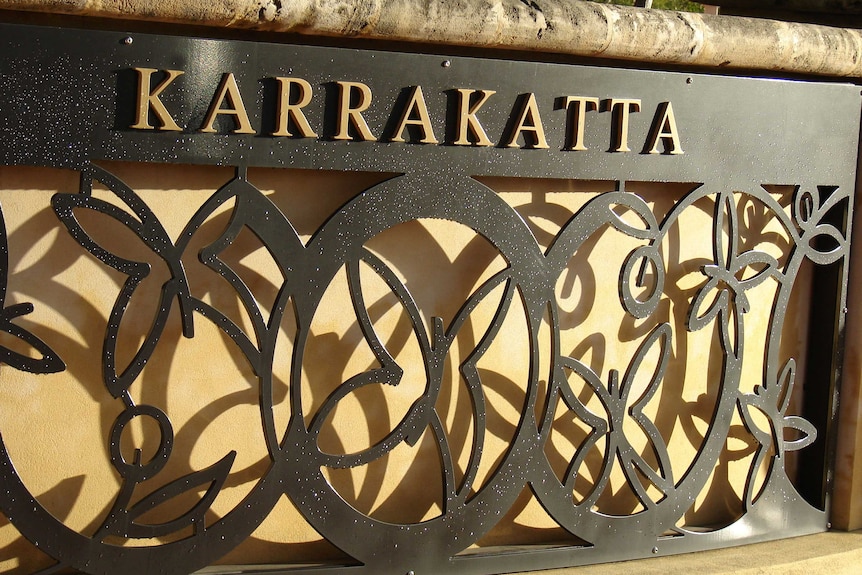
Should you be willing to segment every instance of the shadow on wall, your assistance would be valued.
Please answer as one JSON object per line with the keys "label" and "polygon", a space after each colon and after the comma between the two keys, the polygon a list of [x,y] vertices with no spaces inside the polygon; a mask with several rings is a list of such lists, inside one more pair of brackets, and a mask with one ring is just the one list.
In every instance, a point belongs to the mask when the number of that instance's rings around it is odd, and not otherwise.
{"label": "shadow on wall", "polygon": [[[0,432],[21,477],[47,511],[74,530],[120,545],[152,545],[193,535],[194,524],[140,531],[139,537],[125,537],[105,522],[125,484],[110,458],[147,462],[165,453],[165,424],[155,416],[135,415],[121,431],[119,447],[113,453],[109,439],[129,404],[154,406],[168,416],[174,440],[164,468],[133,485],[125,508],[138,510],[134,522],[154,526],[194,517],[211,525],[240,505],[272,465],[270,425],[279,440],[292,425],[315,430],[325,478],[336,493],[362,514],[390,523],[416,523],[440,516],[446,505],[446,482],[470,486],[468,499],[490,482],[511,447],[528,405],[531,342],[523,301],[498,277],[509,264],[488,240],[462,224],[433,218],[404,222],[367,240],[361,260],[343,265],[325,286],[312,318],[297,317],[295,303],[283,300],[287,261],[279,247],[247,227],[232,229],[237,213],[258,208],[232,196],[200,216],[199,209],[237,174],[230,168],[103,163],[125,185],[84,181],[99,202],[74,207],[75,225],[59,220],[50,200],[55,193],[76,194],[81,189],[76,172],[30,168],[0,169],[0,195],[10,251],[7,304],[33,302],[35,311],[17,320],[63,358],[67,370],[49,376],[5,370],[0,389]],[[637,320],[620,303],[620,269],[643,241],[604,224],[570,256],[555,285],[556,312],[547,311],[537,337],[540,358],[535,418],[545,439],[544,456],[557,479],[572,490],[572,502],[609,515],[631,515],[664,498],[662,479],[685,477],[708,433],[722,374],[719,328],[688,331],[689,309],[708,280],[702,269],[713,262],[714,195],[699,200],[669,231],[661,247],[667,273],[656,313]],[[305,246],[344,204],[395,174],[250,169],[246,181],[280,209],[292,226],[279,231],[288,246],[291,232]],[[543,252],[550,250],[571,218],[598,194],[617,189],[618,182],[478,178],[525,219]],[[737,411],[710,481],[678,525],[693,529],[715,529],[739,518],[758,444]],[[285,496],[252,535],[221,559],[226,563],[282,563],[345,559],[345,555],[316,532]],[[557,524],[525,486],[521,498],[478,546],[580,541]],[[738,253],[758,248],[784,264],[791,246],[770,213],[759,203],[737,193]],[[797,374],[803,374],[810,270],[804,268],[793,290],[780,356],[797,358]],[[24,574],[53,563],[5,522],[0,528],[0,570]],[[777,283],[767,280],[748,292],[745,339],[747,348],[764,350]],[[622,428],[634,452],[628,460],[613,453],[601,431],[612,423],[607,403],[612,396],[629,410],[644,397],[643,411],[657,435],[630,417]],[[697,183],[626,183],[626,190],[643,198],[660,222]],[[161,233],[184,248],[182,258],[192,312],[161,298],[176,275],[156,238]],[[440,428],[423,427],[394,442],[409,421],[417,421],[429,393],[428,353],[442,350],[433,408]],[[558,353],[570,362],[559,368],[571,395],[548,394],[554,331],[559,332]],[[751,390],[762,381],[763,354],[746,354],[740,390]],[[485,402],[480,410],[463,367],[486,342],[475,366]],[[641,297],[648,297],[658,272],[647,265],[636,271]],[[447,480],[436,433],[446,434],[454,475]],[[302,356],[296,356],[297,324],[310,322]],[[783,207],[790,206],[792,188],[767,189]],[[18,338],[6,337],[1,343],[25,355],[35,353]],[[755,470],[754,493],[764,484],[771,456]],[[150,271],[130,285],[132,263],[147,262]],[[265,354],[259,352],[262,331],[279,334]],[[105,368],[104,349],[115,349],[116,371]],[[382,376],[389,362],[403,371],[394,382]],[[134,228],[155,225],[161,226],[143,241]],[[263,395],[272,408],[271,423],[261,419]],[[641,461],[661,479],[631,471]],[[184,322],[193,317],[194,338],[183,337]],[[619,213],[620,219],[636,227],[637,214]],[[722,296],[719,290],[701,308],[708,311]],[[182,491],[169,487],[179,477],[189,479]],[[371,372],[378,378],[347,388]],[[802,409],[794,395],[788,414]],[[223,317],[239,330],[224,329]],[[665,323],[674,337],[662,336]]]}

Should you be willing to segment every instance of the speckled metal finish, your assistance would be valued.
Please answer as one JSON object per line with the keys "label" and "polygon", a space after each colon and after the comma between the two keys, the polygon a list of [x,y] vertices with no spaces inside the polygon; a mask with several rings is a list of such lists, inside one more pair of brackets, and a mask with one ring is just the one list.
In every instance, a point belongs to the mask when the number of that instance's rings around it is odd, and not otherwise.
{"label": "speckled metal finish", "polygon": [[[350,564],[325,567],[333,572],[394,573],[500,573],[690,551],[826,530],[832,415],[835,411],[856,156],[860,95],[857,87],[528,63],[5,26],[1,28],[0,163],[70,168],[81,173],[80,191],[54,195],[52,210],[87,255],[128,276],[108,321],[102,353],[104,387],[124,407],[105,442],[122,485],[101,526],[88,536],[73,531],[51,516],[27,490],[0,441],[0,508],[20,531],[63,566],[95,574],[185,574],[209,565],[249,536],[285,494],[320,534],[355,560]],[[134,487],[159,473],[172,455],[174,435],[170,418],[159,406],[136,404],[128,391],[155,350],[171,310],[179,309],[185,337],[193,337],[198,322],[211,322],[232,339],[258,379],[263,436],[272,462],[237,509],[211,523],[205,515],[233,466],[234,453],[133,502]],[[556,282],[591,236],[608,227],[641,243],[623,263],[616,289],[625,312],[643,328],[636,352],[605,379],[589,365],[561,350]],[[406,283],[367,243],[398,224],[424,218],[457,221],[487,240],[507,264],[474,290],[451,321],[423,319]],[[420,347],[426,390],[392,432],[371,448],[349,456],[328,454],[317,445],[322,424],[345,396],[371,383],[399,384],[402,372],[373,327],[361,287],[360,266],[377,274],[402,305]],[[336,81],[365,82],[375,95],[365,117],[374,134],[386,134],[393,105],[408,87],[422,85],[437,137],[449,143],[453,91],[459,88],[496,90],[480,117],[495,146],[485,147],[388,142],[336,142],[326,113]],[[414,445],[422,434],[431,434],[438,447],[444,499],[441,514],[426,521],[402,524],[382,521],[353,508],[326,479],[323,469],[366,466],[403,444]],[[711,330],[720,347],[720,379],[712,382],[714,407],[697,455],[687,469],[673,469],[663,430],[643,412],[663,384],[676,339],[703,329]],[[349,378],[334,390],[312,418],[306,418],[300,386],[309,327],[334,276],[346,270],[352,309],[379,366]],[[251,166],[383,172],[393,175],[343,205],[304,245],[286,216],[246,176]],[[102,160],[231,165],[236,175],[203,204],[175,241],[130,186],[98,164]],[[483,454],[488,396],[477,364],[513,314],[525,325],[530,375],[518,383],[524,400],[510,446],[482,486],[473,485]],[[149,265],[124,259],[93,239],[75,214],[86,209],[125,225],[171,270],[151,327],[130,367],[118,370],[114,358],[120,322]],[[808,261],[838,286],[825,291],[826,312],[818,319],[834,337],[814,343],[826,359],[809,356],[810,395],[824,398],[825,410],[814,419],[787,413],[797,361],[780,353],[782,327],[798,270]],[[571,217],[545,250],[520,214],[477,178],[490,176],[614,182]],[[705,488],[737,410],[758,446],[744,495],[744,514],[726,527],[693,530],[680,520]],[[494,293],[497,313],[460,369],[476,428],[468,464],[459,479],[437,403],[446,355],[471,314]],[[701,266],[702,279],[686,298],[687,310],[670,319],[657,312],[674,265],[662,249],[681,215],[709,203],[713,260]],[[560,545],[465,552],[506,514],[527,485],[555,522],[575,537]],[[630,124],[631,153],[614,153],[612,114],[589,111],[585,151],[566,151],[566,113],[554,101],[567,95],[641,99],[641,113]],[[267,318],[240,276],[218,257],[247,228],[268,248],[284,280]],[[185,75],[162,98],[183,132],[133,131],[134,67],[183,70]],[[305,78],[316,92],[305,113],[321,137],[303,139],[268,136],[275,75]],[[234,72],[258,135],[204,134],[197,131],[224,72]],[[252,321],[244,330],[215,306],[192,295],[183,260],[196,257],[230,283]],[[556,472],[544,451],[559,405],[592,429],[563,474]],[[521,94],[535,93],[550,148],[504,147],[503,136]],[[11,321],[32,308],[23,304],[4,308],[0,329],[27,342],[44,356],[38,362],[6,350],[0,356],[11,368],[46,373],[65,368],[49,345]],[[747,293],[767,280],[777,285],[765,349],[745,348]],[[163,439],[151,461],[126,461],[117,444],[125,426],[137,416],[155,420]],[[672,101],[684,155],[645,153],[653,110]],[[629,515],[606,515],[595,508],[617,461],[642,508]],[[786,255],[779,259],[755,247],[763,240],[744,217],[751,209],[770,215],[788,237]],[[274,360],[291,361],[291,420],[280,430],[273,416],[272,373]],[[153,525],[138,520],[149,510],[202,484],[210,485],[197,504],[173,522]],[[643,198],[625,190],[632,182],[687,183],[669,211],[657,214]],[[198,253],[186,253],[190,240],[211,214],[231,205],[231,220],[218,239]],[[784,473],[785,452],[820,449],[809,460],[814,487],[801,488]],[[605,458],[586,498],[572,498],[583,459],[599,443]],[[744,354],[764,354],[763,380],[751,390],[739,386]],[[123,548],[105,539],[162,537],[191,527],[191,535],[163,545]],[[295,316],[294,357],[274,356],[284,316]],[[634,448],[622,427],[630,417],[651,442],[651,456]],[[634,380],[647,356],[659,358],[644,390],[633,397]],[[582,378],[603,409],[590,409],[569,383]],[[771,183],[795,185],[789,207],[762,187]],[[116,201],[111,204],[91,194],[94,181],[108,189]],[[754,477],[767,457],[773,461],[767,478],[758,489]],[[765,430],[753,416],[756,411],[770,422]]]}

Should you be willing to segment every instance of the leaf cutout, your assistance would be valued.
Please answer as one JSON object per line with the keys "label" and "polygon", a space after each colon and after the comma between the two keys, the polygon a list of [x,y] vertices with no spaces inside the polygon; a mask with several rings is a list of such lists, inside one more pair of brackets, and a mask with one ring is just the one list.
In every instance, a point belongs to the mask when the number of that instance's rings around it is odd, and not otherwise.
{"label": "leaf cutout", "polygon": [[[849,198],[847,194],[838,192],[838,188],[833,186],[819,186],[813,191],[798,189],[794,197],[793,213],[797,223],[802,230],[802,243],[806,249],[806,254],[811,260],[820,265],[827,265],[835,262],[845,255],[848,241],[843,232],[831,222],[835,221],[839,204],[846,203],[842,209],[845,214],[849,207]],[[822,192],[827,192],[828,196],[821,202]],[[846,221],[846,215],[841,219]],[[817,246],[818,243],[827,245]]]}
{"label": "leaf cutout", "polygon": [[[51,200],[59,217],[58,204],[54,204],[54,198],[66,198],[73,205],[81,201],[80,207],[87,207],[86,198],[98,202],[91,194],[90,183],[94,180],[103,184],[129,208],[136,218],[132,219],[129,213],[107,202],[100,203],[115,208],[108,213],[124,224],[140,238],[144,244],[165,261],[172,275],[172,281],[178,284],[179,301],[183,324],[183,331],[187,338],[193,336],[192,312],[185,273],[180,259],[181,249],[175,246],[160,221],[143,200],[121,180],[109,172],[97,166],[91,165],[82,174],[82,191],[78,194],[56,194]],[[73,236],[80,244],[83,238],[79,239],[70,228]],[[61,215],[61,219],[69,228],[69,224]],[[83,248],[90,248],[82,243]],[[80,230],[85,235],[86,231]]]}
{"label": "leaf cutout", "polygon": [[[813,233],[807,238],[809,247],[808,256],[811,260],[820,265],[827,265],[835,262],[845,255],[846,240],[840,231],[833,224],[820,224],[813,228]],[[828,239],[828,243],[833,244],[831,248],[818,249],[815,244],[822,242],[824,238]]]}
{"label": "leaf cutout", "polygon": [[[204,516],[221,490],[230,471],[237,453],[233,450],[219,461],[206,468],[176,479],[145,497],[127,510],[127,523],[123,536],[134,538],[148,538],[165,536],[193,525],[197,531],[204,529]],[[175,519],[157,524],[146,524],[135,522],[140,516],[156,508],[185,493],[198,490],[206,484],[210,484],[203,497],[191,508]]]}
{"label": "leaf cutout", "polygon": [[[608,208],[610,214],[609,223],[620,232],[632,237],[645,240],[654,239],[659,226],[655,215],[643,199],[636,195],[622,192],[612,196],[613,205],[609,203]],[[634,213],[644,226],[643,228],[633,226],[623,218],[623,214],[617,211],[618,207],[623,207],[627,213]]]}
{"label": "leaf cutout", "polygon": [[41,354],[41,358],[34,358],[20,353],[4,346],[0,346],[0,361],[16,369],[28,372],[46,374],[64,371],[66,367],[63,361],[46,343],[29,331],[15,324],[11,320],[21,315],[31,313],[34,309],[31,303],[10,306],[0,311],[0,331],[15,337],[24,342]]}
{"label": "leaf cutout", "polygon": [[[717,293],[711,293],[718,289],[719,281],[715,278],[711,278],[697,293],[689,309],[687,322],[689,331],[696,331],[701,329],[711,322],[721,313],[725,313],[729,305],[729,296],[726,290],[718,290]],[[709,306],[705,311],[701,311],[709,295],[714,297]]]}
{"label": "leaf cutout", "polygon": [[56,194],[52,199],[52,204],[57,215],[66,226],[71,236],[94,256],[107,265],[122,273],[140,279],[149,274],[149,267],[148,263],[131,260],[123,257],[104,247],[89,235],[73,211],[79,209],[90,210],[108,217],[135,234],[143,243],[149,244],[143,237],[146,233],[140,221],[127,212],[108,202],[92,196],[80,194]]}
{"label": "leaf cutout", "polygon": [[[780,399],[776,402],[780,414],[785,414],[789,406],[791,399],[793,389],[795,385],[796,363],[795,358],[789,358],[782,368],[777,380],[778,387],[774,392],[770,389],[770,394],[777,394]],[[755,391],[757,393],[761,391],[756,388]]]}
{"label": "leaf cutout", "polygon": [[802,190],[797,187],[793,200],[792,213],[798,223],[803,226],[809,222],[819,208],[819,190],[816,199],[812,192],[808,190]]}
{"label": "leaf cutout", "polygon": [[817,439],[817,431],[813,424],[807,420],[799,416],[787,416],[783,418],[783,425],[785,429],[790,428],[798,431],[801,435],[797,440],[787,440],[782,437],[783,451],[796,451],[804,448],[812,444]]}
{"label": "leaf cutout", "polygon": [[[714,258],[718,268],[724,270],[730,269],[728,264],[737,252],[738,244],[738,229],[737,212],[732,193],[722,191],[716,201],[714,209],[713,234],[713,248]],[[727,224],[727,247],[724,244],[725,231],[724,233],[725,220]]]}
{"label": "leaf cutout", "polygon": [[[743,253],[736,257],[732,267],[734,274],[737,278],[738,284],[737,291],[742,292],[756,287],[772,276],[773,272],[777,270],[779,264],[776,258],[764,252],[754,250],[750,250]],[[757,270],[754,275],[743,279],[740,277],[745,269],[750,267]]]}

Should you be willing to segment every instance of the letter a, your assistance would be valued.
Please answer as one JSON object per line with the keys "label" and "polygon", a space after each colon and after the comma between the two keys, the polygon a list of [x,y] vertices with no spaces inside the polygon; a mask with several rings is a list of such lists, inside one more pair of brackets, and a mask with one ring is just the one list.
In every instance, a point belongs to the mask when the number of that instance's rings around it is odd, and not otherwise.
{"label": "letter a", "polygon": [[665,152],[674,155],[680,155],[684,153],[681,146],[671,101],[659,104],[656,112],[655,121],[648,141],[646,147],[649,154],[659,154],[658,146],[659,140],[663,140],[665,145]]}
{"label": "letter a", "polygon": [[[206,133],[216,133],[214,123],[217,116],[222,114],[233,115],[235,119],[236,129],[231,133],[238,134],[255,134],[244,106],[235,77],[232,73],[228,73],[224,76],[216,95],[213,100],[203,126],[200,131]],[[230,108],[221,108],[221,104],[226,99],[230,101]]]}

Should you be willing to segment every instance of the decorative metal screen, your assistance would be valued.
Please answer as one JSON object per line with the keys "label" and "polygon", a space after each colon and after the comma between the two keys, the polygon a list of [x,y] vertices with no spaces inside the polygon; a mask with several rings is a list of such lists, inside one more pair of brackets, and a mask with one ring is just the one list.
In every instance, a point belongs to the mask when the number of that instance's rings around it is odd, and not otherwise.
{"label": "decorative metal screen", "polygon": [[[268,521],[290,508],[284,536],[299,522],[331,545],[331,557],[286,556],[284,566],[245,566],[247,572],[500,573],[684,552],[815,532],[827,528],[829,477],[859,124],[858,86],[124,34],[3,26],[0,68],[0,183],[2,203],[0,427],[0,507],[11,525],[51,560],[21,562],[35,572],[184,574],[227,560]],[[102,461],[102,506],[83,529],[61,514],[54,491],[31,487],[59,443],[79,446],[72,402],[53,415],[41,392],[81,393],[96,405],[100,441],[85,448]],[[217,426],[222,439],[200,456],[197,434],[235,406],[258,422]],[[100,313],[88,292],[112,292],[113,304]],[[61,439],[48,447],[34,438],[42,428]],[[38,553],[10,542],[0,556]],[[251,460],[229,443],[259,445]],[[91,271],[66,284],[78,264]],[[19,414],[38,414],[22,429]]]}

